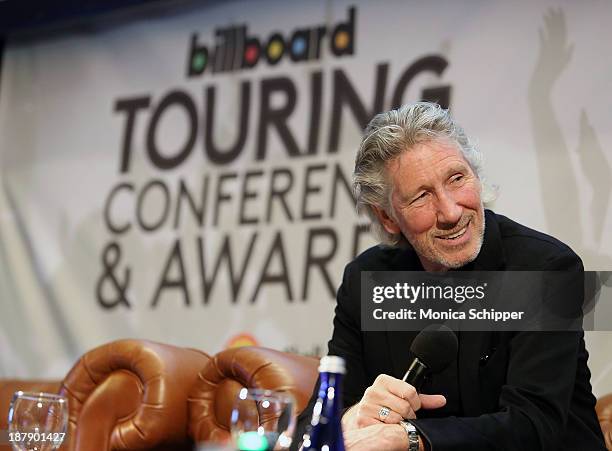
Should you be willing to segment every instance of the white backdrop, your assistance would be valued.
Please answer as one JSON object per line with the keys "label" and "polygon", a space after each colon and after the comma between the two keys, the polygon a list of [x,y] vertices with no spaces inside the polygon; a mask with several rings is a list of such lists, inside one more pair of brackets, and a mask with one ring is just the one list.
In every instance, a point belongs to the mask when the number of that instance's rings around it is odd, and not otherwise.
{"label": "white backdrop", "polygon": [[[485,154],[488,180],[501,188],[494,210],[564,240],[582,256],[588,270],[612,270],[612,218],[610,211],[612,144],[612,68],[608,56],[610,2],[574,1],[509,2],[377,2],[333,0],[292,4],[280,1],[236,2],[144,17],[115,25],[67,31],[42,40],[9,39],[3,66],[0,96],[0,376],[61,377],[84,351],[113,339],[135,337],[197,347],[212,353],[241,342],[306,353],[324,353],[331,330],[335,287],[353,253],[374,243],[358,226],[367,222],[356,215],[345,187],[365,119],[395,103],[441,95]],[[595,393],[612,392],[611,334],[596,331],[588,336]],[[266,61],[267,43],[278,32],[288,46],[277,65]],[[263,52],[254,68],[239,67],[252,37],[260,40]],[[269,47],[272,59],[279,51],[278,43]]]}

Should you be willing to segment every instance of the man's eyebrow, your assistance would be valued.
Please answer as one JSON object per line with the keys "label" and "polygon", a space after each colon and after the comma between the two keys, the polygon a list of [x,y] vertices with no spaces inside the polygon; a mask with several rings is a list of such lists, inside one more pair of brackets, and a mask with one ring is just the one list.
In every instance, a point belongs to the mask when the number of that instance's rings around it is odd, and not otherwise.
{"label": "man's eyebrow", "polygon": [[462,162],[458,162],[450,166],[446,172],[447,175],[451,175],[454,173],[458,172],[462,172],[468,169],[469,167],[470,166],[466,163]]}
{"label": "man's eyebrow", "polygon": [[402,200],[405,201],[410,201],[422,191],[426,191],[429,187],[425,184],[423,184],[414,189],[411,189],[409,192],[402,196]]}
{"label": "man's eyebrow", "polygon": [[[463,172],[467,171],[470,167],[468,163],[461,161],[462,162],[453,163],[447,170],[445,174],[448,177],[458,172]],[[401,198],[402,201],[410,201],[422,191],[426,191],[430,187],[426,184],[422,184],[417,187],[402,195]]]}

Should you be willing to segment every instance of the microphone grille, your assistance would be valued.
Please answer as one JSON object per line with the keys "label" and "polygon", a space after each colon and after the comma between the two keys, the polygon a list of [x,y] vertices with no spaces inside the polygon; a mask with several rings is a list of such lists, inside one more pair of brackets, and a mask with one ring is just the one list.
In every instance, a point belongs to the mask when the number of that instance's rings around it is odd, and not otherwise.
{"label": "microphone grille", "polygon": [[458,341],[454,332],[446,326],[441,324],[433,324],[422,330],[414,339],[411,345],[410,349],[413,354],[434,373],[441,371],[456,359],[458,350]]}

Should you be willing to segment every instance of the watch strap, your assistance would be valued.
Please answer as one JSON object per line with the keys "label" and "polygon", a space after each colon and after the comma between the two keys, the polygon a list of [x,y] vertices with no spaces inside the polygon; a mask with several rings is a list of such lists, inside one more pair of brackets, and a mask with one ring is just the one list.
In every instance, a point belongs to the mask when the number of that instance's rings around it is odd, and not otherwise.
{"label": "watch strap", "polygon": [[419,437],[418,432],[416,428],[412,423],[405,421],[400,421],[400,425],[403,427],[407,434],[408,438],[409,445],[408,447],[408,451],[419,451]]}

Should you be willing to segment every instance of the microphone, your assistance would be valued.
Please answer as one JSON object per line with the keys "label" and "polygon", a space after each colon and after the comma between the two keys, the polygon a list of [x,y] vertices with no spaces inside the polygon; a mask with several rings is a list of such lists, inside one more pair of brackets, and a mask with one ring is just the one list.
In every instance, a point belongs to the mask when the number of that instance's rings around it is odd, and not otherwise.
{"label": "microphone", "polygon": [[402,380],[414,386],[418,393],[419,392],[426,376],[439,372],[446,368],[449,364],[455,360],[458,352],[458,341],[454,332],[446,326],[441,324],[433,324],[423,329],[415,338],[412,343],[410,349],[411,353],[415,356],[411,363]]}

